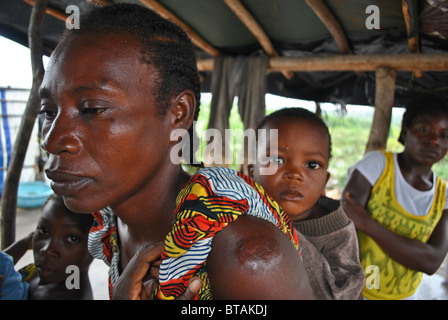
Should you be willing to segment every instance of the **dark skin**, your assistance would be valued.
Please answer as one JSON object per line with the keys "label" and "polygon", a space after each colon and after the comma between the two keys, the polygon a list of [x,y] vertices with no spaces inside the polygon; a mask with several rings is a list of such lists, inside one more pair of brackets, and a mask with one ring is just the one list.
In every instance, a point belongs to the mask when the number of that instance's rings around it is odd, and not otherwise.
{"label": "dark skin", "polygon": [[[91,221],[86,217],[73,214],[60,202],[51,199],[44,208],[35,232],[11,245],[5,252],[11,255],[16,263],[23,256],[28,249],[32,249],[34,254],[34,262],[38,276],[30,280],[29,287],[28,300],[93,300],[93,295],[88,274],[89,265],[93,259],[87,249],[87,242]],[[67,289],[66,280],[71,273],[66,273],[67,266],[77,266],[79,271],[79,289]]]}
{"label": "dark skin", "polygon": [[[166,238],[174,218],[175,198],[189,177],[180,166],[170,161],[170,150],[178,142],[170,140],[171,131],[178,129],[188,130],[192,124],[196,103],[194,93],[187,89],[171,98],[165,115],[158,114],[153,93],[154,79],[159,75],[155,68],[142,62],[140,43],[128,34],[92,34],[86,33],[71,38],[69,42],[56,49],[51,58],[41,87],[42,111],[45,115],[42,146],[49,154],[46,174],[52,181],[52,190],[62,195],[67,206],[75,212],[89,213],[110,206],[117,218],[120,247],[120,263],[123,279],[122,284],[129,280],[129,285],[117,285],[113,295],[121,299],[147,298],[143,278],[140,273],[134,278],[132,272],[125,272],[127,266],[140,262],[140,248],[151,248],[150,261],[143,259],[146,272],[153,264],[153,258],[160,255],[160,246],[155,246]],[[193,281],[191,290],[197,292],[197,287]],[[138,252],[137,258],[132,260]]]}
{"label": "dark skin", "polygon": [[321,125],[307,120],[283,117],[269,121],[262,129],[278,129],[278,141],[266,141],[266,150],[259,150],[259,152],[268,152],[273,145],[279,151],[275,154],[266,154],[271,159],[269,165],[277,164],[278,168],[274,174],[264,175],[260,170],[264,165],[259,162],[253,165],[249,165],[250,176],[265,189],[268,194],[274,198],[285,211],[293,222],[302,220],[318,218],[330,213],[316,205],[320,197],[325,195],[325,186],[331,174],[327,171],[330,156],[328,135]]}
{"label": "dark skin", "polygon": [[125,37],[116,35],[99,37],[87,34],[75,37],[70,44],[57,51],[49,65],[42,87],[42,110],[47,117],[43,127],[44,141],[42,145],[49,155],[46,173],[52,181],[52,188],[64,197],[65,202],[73,211],[88,213],[110,206],[116,215],[121,246],[121,264],[122,270],[141,246],[153,244],[164,239],[170,229],[175,205],[175,196],[188,178],[180,166],[172,165],[169,156],[169,150],[173,142],[169,141],[170,131],[179,128],[188,129],[193,117],[194,96],[192,92],[184,92],[173,99],[170,110],[165,117],[157,115],[153,96],[148,94],[156,72],[136,58],[141,49],[135,41],[127,41]]}
{"label": "dark skin", "polygon": [[[356,228],[370,236],[396,261],[409,268],[429,274],[436,272],[448,252],[448,210],[443,211],[441,218],[428,241],[424,243],[401,236],[383,227],[369,216],[365,208],[369,200],[372,187],[369,183],[359,172],[355,170],[345,188],[343,195],[345,212],[354,221]],[[433,174],[431,170],[433,164],[441,160],[448,151],[448,116],[444,113],[436,111],[416,116],[409,128],[403,128],[404,146],[404,151],[398,155],[398,162],[403,176],[407,182],[415,188],[423,191],[431,189]]]}

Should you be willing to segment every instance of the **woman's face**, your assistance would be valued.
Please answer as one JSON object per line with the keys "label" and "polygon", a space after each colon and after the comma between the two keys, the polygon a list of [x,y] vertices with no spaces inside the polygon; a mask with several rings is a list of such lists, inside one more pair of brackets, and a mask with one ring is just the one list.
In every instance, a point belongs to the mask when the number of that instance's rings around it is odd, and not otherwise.
{"label": "woman's face", "polygon": [[415,117],[408,128],[404,130],[404,142],[405,152],[408,154],[417,162],[424,165],[432,165],[442,159],[446,154],[448,150],[448,114],[438,111],[432,111],[430,112],[421,114]]}
{"label": "woman's face", "polygon": [[66,205],[73,211],[88,213],[99,210],[107,206],[118,206],[128,199],[137,194],[158,174],[162,172],[161,167],[169,161],[170,116],[157,115],[153,93],[155,79],[158,75],[152,67],[141,62],[139,44],[134,40],[120,34],[94,35],[88,33],[76,36],[65,45],[57,49],[52,56],[41,87],[41,110],[45,117],[42,130],[44,140],[42,146],[48,153],[46,173],[52,184],[53,190],[64,197]]}

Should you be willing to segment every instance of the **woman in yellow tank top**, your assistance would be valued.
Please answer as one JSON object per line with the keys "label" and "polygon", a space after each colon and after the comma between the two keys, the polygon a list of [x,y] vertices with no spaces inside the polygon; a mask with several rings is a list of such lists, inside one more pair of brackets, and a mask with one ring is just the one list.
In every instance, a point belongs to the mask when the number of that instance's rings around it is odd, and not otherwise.
{"label": "woman in yellow tank top", "polygon": [[[365,158],[374,158],[382,160],[369,163],[370,167],[364,164],[364,171],[355,165],[343,192],[344,208],[347,214],[354,222],[358,232],[361,262],[366,272],[366,284],[363,290],[363,297],[370,299],[405,299],[412,296],[420,283],[423,273],[432,274],[437,271],[448,251],[448,220],[447,185],[432,172],[432,165],[441,160],[448,151],[448,103],[432,97],[411,101],[403,116],[402,129],[399,140],[404,146],[403,152],[397,154],[381,151],[373,151],[377,154],[366,154]],[[372,179],[368,170],[382,169],[378,178]],[[426,200],[427,204],[417,203]]]}

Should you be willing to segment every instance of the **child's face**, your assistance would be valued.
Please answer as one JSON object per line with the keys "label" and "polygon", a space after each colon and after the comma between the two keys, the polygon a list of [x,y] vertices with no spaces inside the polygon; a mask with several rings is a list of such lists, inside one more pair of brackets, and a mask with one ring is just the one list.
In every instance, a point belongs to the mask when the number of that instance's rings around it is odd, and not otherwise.
{"label": "child's face", "polygon": [[141,47],[139,43],[125,35],[119,34],[96,35],[85,34],[76,36],[63,47],[56,49],[51,58],[41,87],[41,110],[45,116],[42,131],[44,139],[42,146],[49,154],[46,171],[47,176],[52,180],[52,187],[55,192],[62,195],[68,207],[75,212],[91,213],[107,206],[116,208],[134,197],[153,180],[164,173],[161,168],[170,162],[169,151],[170,143],[170,116],[159,116],[155,105],[154,84],[158,76],[154,68],[142,62],[140,57]]}
{"label": "child's face", "polygon": [[420,164],[431,165],[441,160],[446,154],[448,150],[448,116],[444,113],[437,111],[421,114],[415,117],[408,129],[404,131],[404,142],[405,152],[409,154],[415,160]]}
{"label": "child's face", "polygon": [[83,217],[79,214],[75,214],[69,211],[58,201],[50,200],[42,210],[42,214],[33,237],[32,243],[34,256],[34,260],[40,280],[45,283],[55,283],[65,281],[67,277],[71,272],[66,273],[67,266],[74,265],[78,267],[80,271],[87,271],[92,259],[87,248],[87,244],[89,228],[86,228],[86,222],[82,223]]}
{"label": "child's face", "polygon": [[[290,217],[293,221],[306,219],[321,195],[325,195],[325,186],[329,178],[328,168],[329,154],[329,139],[328,135],[322,126],[305,120],[280,118],[269,122],[263,129],[278,129],[278,154],[267,154],[272,163],[277,163],[278,169],[274,175],[260,175],[260,164],[254,165],[250,170],[251,175],[266,191],[270,196],[274,198]],[[275,147],[275,141],[269,141],[265,149],[258,152],[269,152],[270,148]]]}

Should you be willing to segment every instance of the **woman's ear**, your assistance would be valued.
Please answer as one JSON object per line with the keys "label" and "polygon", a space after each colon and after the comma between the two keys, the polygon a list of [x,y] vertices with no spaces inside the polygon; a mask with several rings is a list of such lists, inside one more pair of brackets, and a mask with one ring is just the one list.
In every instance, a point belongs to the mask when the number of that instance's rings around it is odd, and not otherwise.
{"label": "woman's ear", "polygon": [[407,128],[403,127],[402,126],[398,140],[402,145],[404,145],[407,133]]}
{"label": "woman's ear", "polygon": [[171,124],[172,130],[180,129],[189,130],[193,123],[196,109],[196,99],[194,94],[191,90],[186,90],[181,93],[176,97],[174,99],[170,111],[169,115],[171,118]]}

